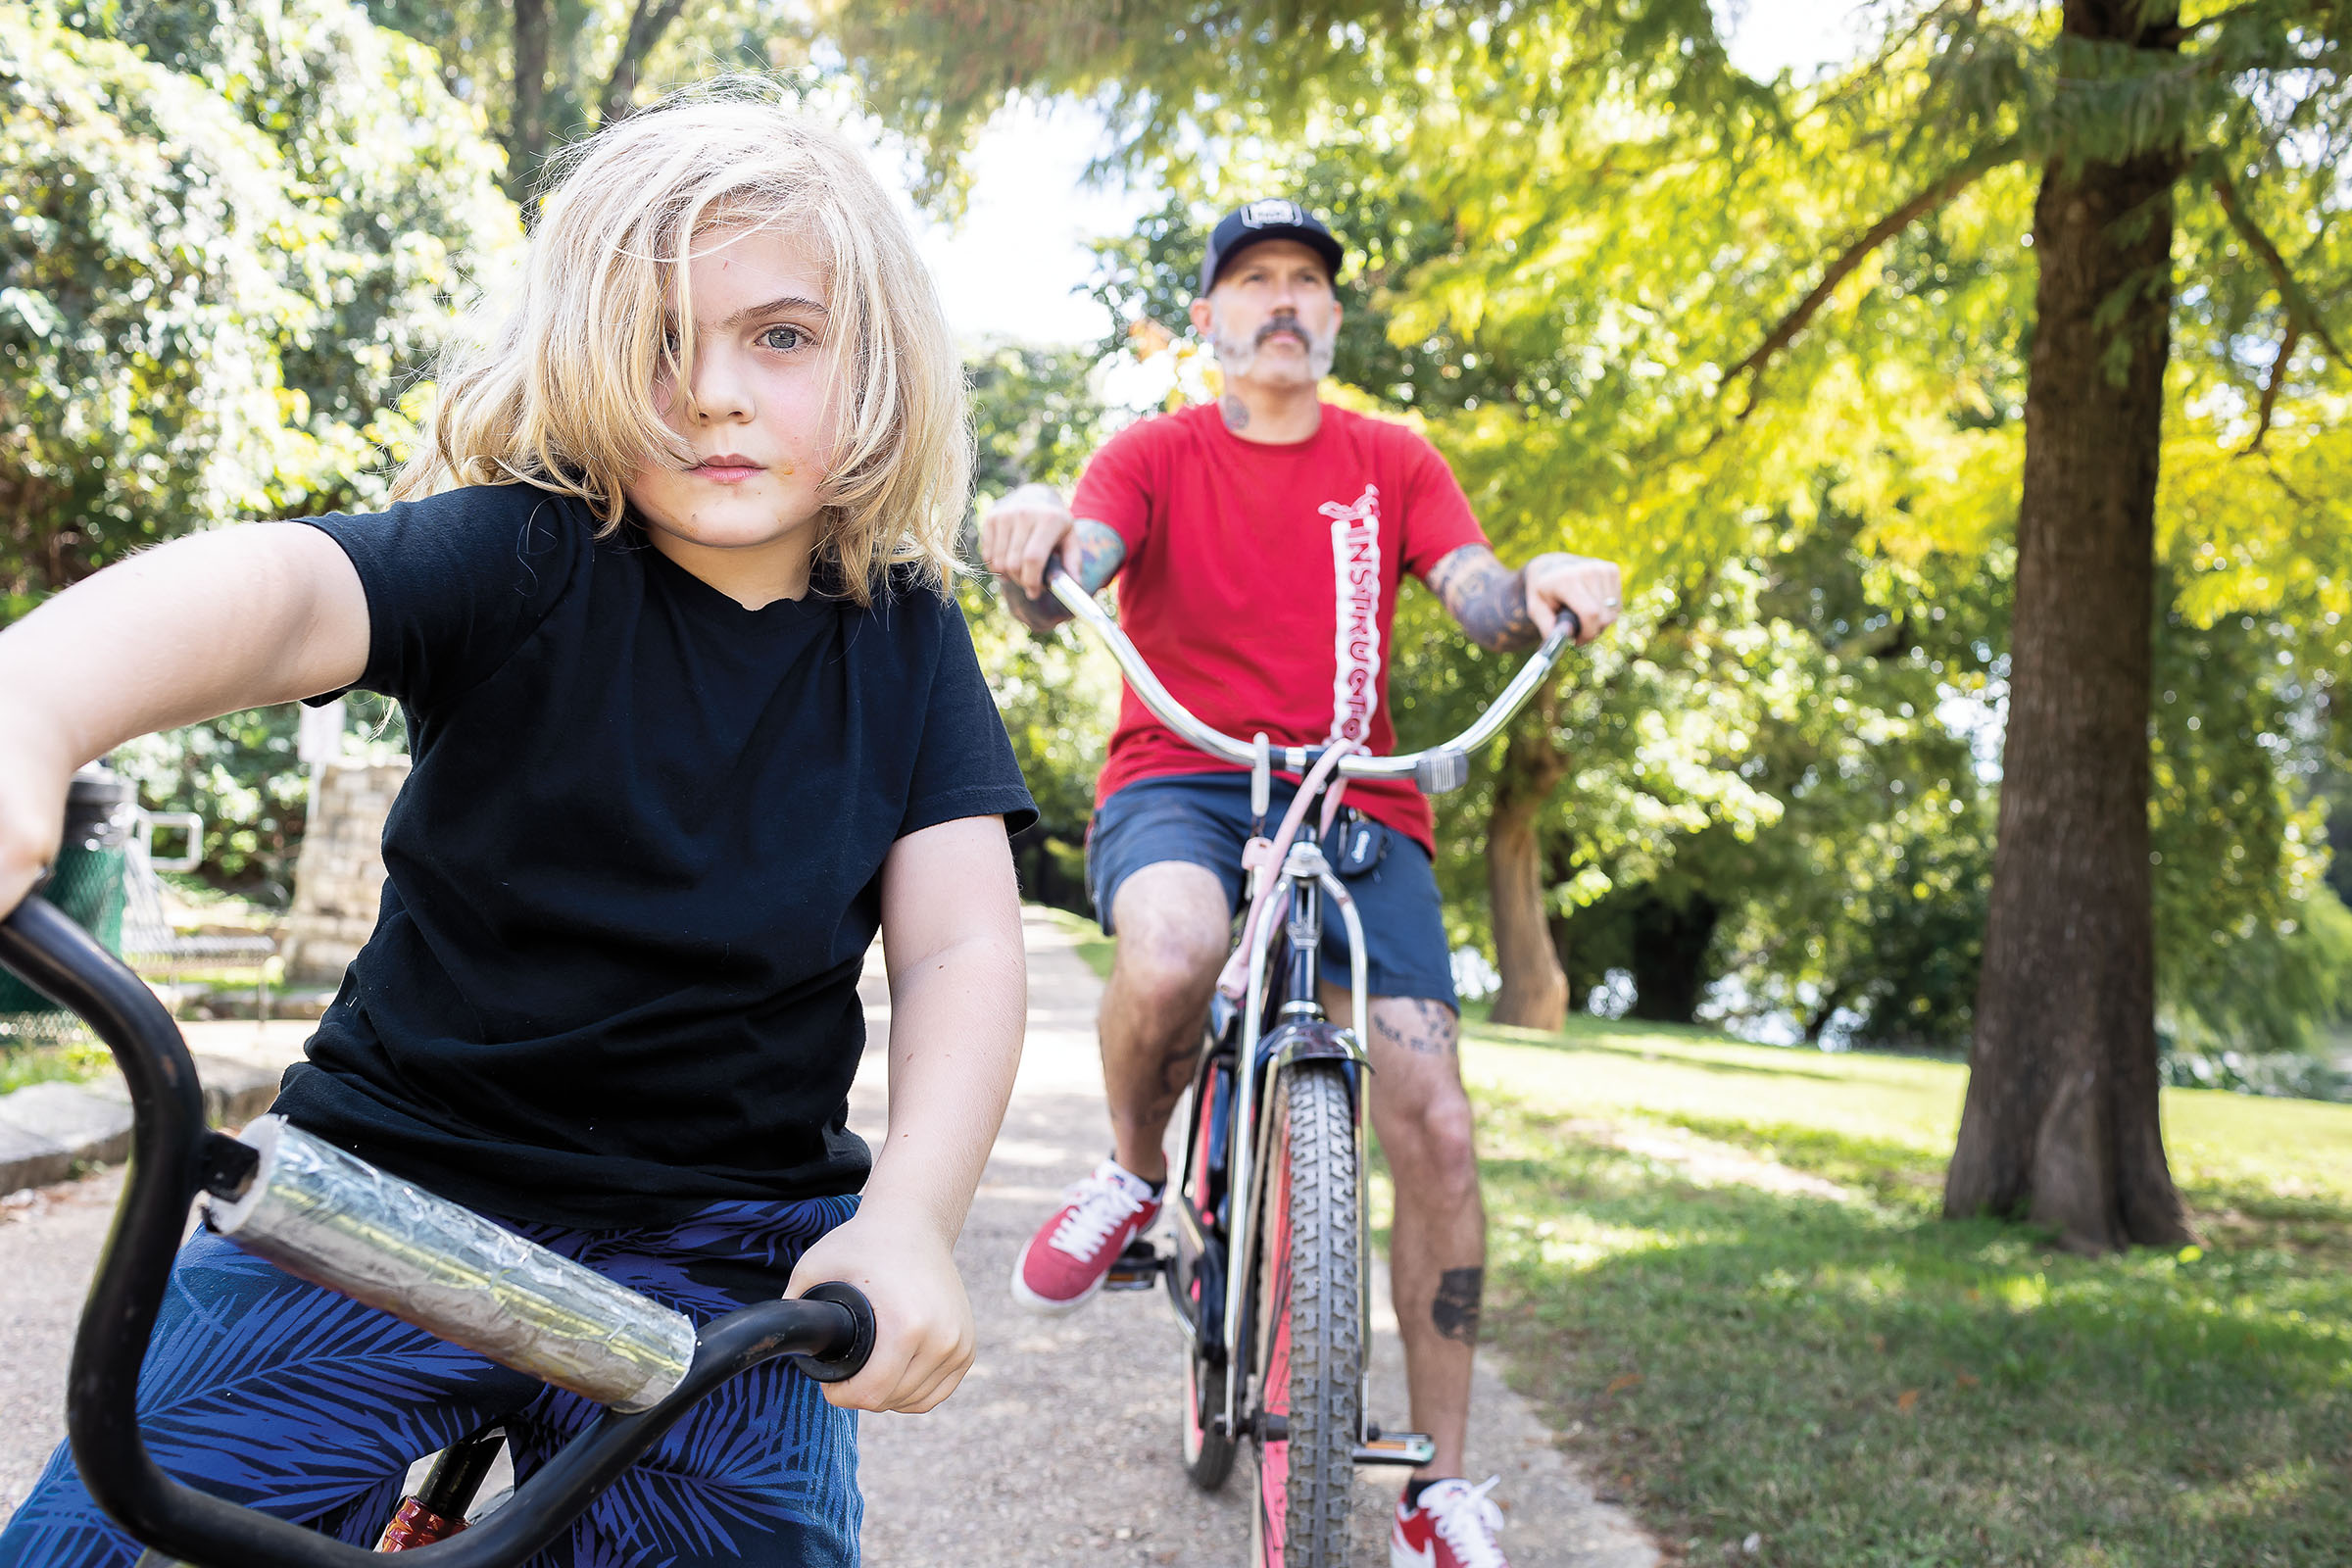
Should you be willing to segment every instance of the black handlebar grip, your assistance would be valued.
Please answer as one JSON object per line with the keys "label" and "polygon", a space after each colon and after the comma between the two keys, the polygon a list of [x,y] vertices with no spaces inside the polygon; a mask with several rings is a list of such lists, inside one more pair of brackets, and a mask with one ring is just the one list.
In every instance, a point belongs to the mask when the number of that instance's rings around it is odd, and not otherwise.
{"label": "black handlebar grip", "polygon": [[812,1287],[798,1299],[833,1303],[843,1308],[846,1315],[840,1331],[829,1345],[813,1351],[789,1355],[785,1359],[808,1377],[823,1384],[847,1381],[862,1370],[874,1348],[877,1323],[870,1302],[863,1293],[846,1282],[830,1281]]}

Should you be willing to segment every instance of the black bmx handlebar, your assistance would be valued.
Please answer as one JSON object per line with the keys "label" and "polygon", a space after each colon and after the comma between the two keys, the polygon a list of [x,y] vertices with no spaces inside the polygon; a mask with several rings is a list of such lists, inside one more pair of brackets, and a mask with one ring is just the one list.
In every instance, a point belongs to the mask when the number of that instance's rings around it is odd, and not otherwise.
{"label": "black bmx handlebar", "polygon": [[[207,1130],[196,1068],[173,1019],[143,982],[74,921],[39,897],[28,897],[0,923],[0,963],[83,1018],[109,1047],[128,1085],[134,1117],[127,1181],[81,1317],[69,1372],[68,1432],[77,1470],[98,1505],[144,1544],[202,1568],[365,1568],[377,1554],[194,1490],[165,1474],[146,1449],[136,1422],[135,1386],[193,1200],[252,1154],[243,1144]],[[631,1414],[609,1410],[520,1487],[504,1506],[460,1536],[416,1550],[416,1562],[447,1568],[512,1568],[542,1548],[698,1400],[728,1378],[783,1355],[825,1382],[854,1376],[873,1348],[874,1318],[864,1296],[847,1284],[828,1284],[796,1298],[749,1306],[701,1327],[686,1375],[657,1404]]]}

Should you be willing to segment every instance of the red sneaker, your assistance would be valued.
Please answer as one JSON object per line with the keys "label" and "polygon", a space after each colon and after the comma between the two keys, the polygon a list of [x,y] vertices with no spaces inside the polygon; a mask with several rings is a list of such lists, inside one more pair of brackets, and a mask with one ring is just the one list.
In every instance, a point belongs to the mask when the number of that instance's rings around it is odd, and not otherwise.
{"label": "red sneaker", "polygon": [[1494,1537],[1504,1523],[1502,1510],[1487,1496],[1499,1482],[1499,1475],[1474,1488],[1462,1479],[1446,1479],[1433,1483],[1422,1492],[1417,1505],[1408,1509],[1400,1497],[1391,1540],[1391,1568],[1510,1568]]}
{"label": "red sneaker", "polygon": [[1131,1241],[1154,1222],[1161,1204],[1150,1185],[1107,1158],[1072,1189],[1064,1205],[1042,1226],[1017,1258],[1009,1283],[1015,1299],[1039,1312],[1061,1313],[1075,1308],[1100,1290],[1111,1266]]}

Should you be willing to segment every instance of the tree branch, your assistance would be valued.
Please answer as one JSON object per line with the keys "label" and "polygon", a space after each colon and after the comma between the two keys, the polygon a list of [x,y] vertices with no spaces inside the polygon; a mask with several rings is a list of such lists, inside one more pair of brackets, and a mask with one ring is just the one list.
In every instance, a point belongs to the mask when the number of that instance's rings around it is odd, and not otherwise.
{"label": "tree branch", "polygon": [[2251,0],[2251,3],[2237,5],[2189,23],[2177,23],[2154,32],[2156,47],[2174,47],[2210,27],[2224,24],[2242,15],[2271,10],[2264,0]]}
{"label": "tree branch", "polygon": [[685,0],[637,0],[615,63],[600,99],[599,125],[611,124],[629,114],[642,62],[684,9]]}
{"label": "tree branch", "polygon": [[[1765,365],[1797,336],[1844,279],[1854,271],[1871,253],[1923,217],[1948,203],[1992,169],[2015,159],[2021,144],[2013,139],[1999,143],[1959,165],[1853,239],[1835,260],[1815,287],[1770,330],[1758,347],[1727,373],[1722,384],[1725,389],[1743,374],[1754,373],[1759,381]],[[1757,401],[1753,386],[1739,417],[1744,419]]]}
{"label": "tree branch", "polygon": [[2328,332],[2315,305],[2294,276],[2282,255],[2245,210],[2237,190],[2227,170],[2216,159],[2208,161],[2209,177],[2215,194],[2234,228],[2271,270],[2291,323],[2318,339],[2337,363],[2352,369],[2352,362]]}
{"label": "tree branch", "polygon": [[2273,420],[2277,401],[2285,376],[2290,357],[2298,345],[2302,334],[2300,322],[2290,317],[2273,364],[2266,375],[2260,399],[2258,425],[2253,437],[2238,455],[2251,456],[2261,451]]}

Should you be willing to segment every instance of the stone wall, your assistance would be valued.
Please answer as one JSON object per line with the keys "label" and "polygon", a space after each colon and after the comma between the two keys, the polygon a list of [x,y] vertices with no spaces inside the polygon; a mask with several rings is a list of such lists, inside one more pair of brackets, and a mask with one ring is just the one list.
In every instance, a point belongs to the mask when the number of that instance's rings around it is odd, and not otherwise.
{"label": "stone wall", "polygon": [[296,870],[296,894],[284,944],[286,983],[292,988],[334,987],[374,928],[385,872],[380,854],[382,830],[393,800],[410,770],[409,760],[400,759],[377,765],[325,765],[314,786],[314,797]]}

